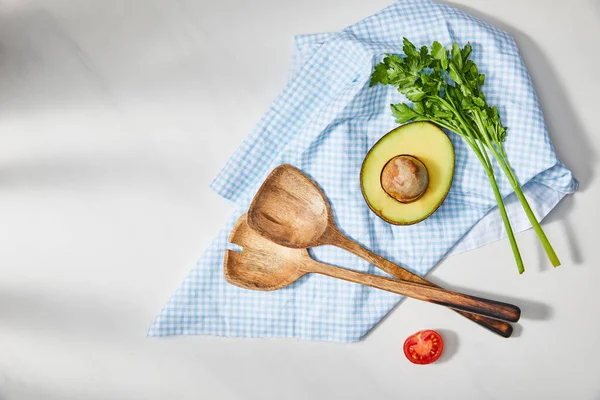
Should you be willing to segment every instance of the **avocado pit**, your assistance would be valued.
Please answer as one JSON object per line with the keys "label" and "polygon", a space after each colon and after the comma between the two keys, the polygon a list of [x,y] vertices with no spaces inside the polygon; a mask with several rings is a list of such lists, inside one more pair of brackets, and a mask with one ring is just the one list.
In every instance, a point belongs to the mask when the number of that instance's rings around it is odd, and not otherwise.
{"label": "avocado pit", "polygon": [[429,177],[427,169],[423,163],[416,157],[409,155],[398,155],[389,160],[385,165],[381,174],[381,187],[387,194],[396,200],[403,203],[408,203],[416,200],[424,194],[429,184]]}

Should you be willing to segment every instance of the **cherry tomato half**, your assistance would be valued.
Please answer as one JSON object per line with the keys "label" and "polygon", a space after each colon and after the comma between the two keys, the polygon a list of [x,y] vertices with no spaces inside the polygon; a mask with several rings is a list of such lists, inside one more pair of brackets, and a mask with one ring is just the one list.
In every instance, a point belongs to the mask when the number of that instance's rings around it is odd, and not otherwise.
{"label": "cherry tomato half", "polygon": [[435,362],[441,356],[443,349],[443,342],[441,336],[436,331],[430,330],[422,330],[407,338],[404,344],[404,353],[408,360],[415,364],[429,364]]}

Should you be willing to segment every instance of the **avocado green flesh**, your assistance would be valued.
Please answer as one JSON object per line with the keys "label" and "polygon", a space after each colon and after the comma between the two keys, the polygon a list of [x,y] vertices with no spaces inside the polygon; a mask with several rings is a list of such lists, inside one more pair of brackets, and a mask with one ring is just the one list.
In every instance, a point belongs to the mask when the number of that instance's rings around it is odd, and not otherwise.
{"label": "avocado green flesh", "polygon": [[[404,125],[390,132],[380,139],[371,149],[364,160],[361,173],[361,185],[365,199],[372,210],[386,221],[395,224],[407,225],[421,221],[433,213],[442,203],[451,187],[454,169],[454,150],[451,142],[444,132],[434,125],[426,122],[417,122]],[[429,174],[429,184],[423,195],[415,201],[408,203],[401,203],[384,191],[381,185],[381,174],[384,167],[389,160],[401,154],[411,155],[419,159],[426,167]]]}

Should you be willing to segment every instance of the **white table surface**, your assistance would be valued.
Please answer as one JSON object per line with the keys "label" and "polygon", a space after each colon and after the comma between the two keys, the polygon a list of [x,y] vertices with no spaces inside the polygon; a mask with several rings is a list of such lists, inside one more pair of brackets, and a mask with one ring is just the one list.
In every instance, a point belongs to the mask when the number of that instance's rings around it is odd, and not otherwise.
{"label": "white table surface", "polygon": [[[442,308],[407,299],[362,342],[348,345],[290,340],[233,339],[206,337],[145,338],[146,329],[232,210],[229,205],[206,187],[285,84],[293,34],[338,30],[390,4],[390,0],[261,0],[253,2],[238,0],[7,0],[0,2],[0,399],[419,399],[600,399],[600,329],[598,284],[600,280],[598,184],[600,57],[600,0],[504,0],[459,1],[457,5],[514,34],[534,80],[557,152],[581,182],[580,191],[560,204],[543,225],[564,265],[552,270],[531,231],[517,235],[528,271],[521,277],[516,272],[507,240],[443,261],[429,277],[450,287],[515,302],[524,312],[512,339],[502,339]],[[406,336],[422,328],[439,329],[447,346],[441,362],[425,367],[412,366],[403,356],[402,344]]]}

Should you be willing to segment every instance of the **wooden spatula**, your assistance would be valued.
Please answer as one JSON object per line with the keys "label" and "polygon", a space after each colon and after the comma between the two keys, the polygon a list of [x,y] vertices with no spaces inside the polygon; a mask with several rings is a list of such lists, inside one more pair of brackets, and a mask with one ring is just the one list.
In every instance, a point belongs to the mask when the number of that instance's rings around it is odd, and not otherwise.
{"label": "wooden spatula", "polygon": [[[300,249],[328,244],[343,248],[359,256],[399,279],[434,287],[438,286],[370,251],[343,235],[336,226],[327,198],[316,183],[294,166],[283,164],[274,169],[259,189],[250,207],[248,214],[248,224],[262,235],[274,242],[287,247]],[[509,337],[512,333],[512,326],[507,323],[460,311],[463,316],[504,337]]]}
{"label": "wooden spatula", "polygon": [[235,285],[249,289],[267,291],[280,289],[289,285],[308,273],[317,273],[344,280],[365,285],[421,300],[460,310],[515,322],[519,319],[520,311],[516,306],[491,300],[483,299],[420,284],[362,273],[318,262],[312,259],[306,249],[295,249],[279,245],[267,239],[249,227],[246,221],[245,214],[236,223],[229,238],[230,242],[243,247],[241,252],[226,250],[224,266],[226,280]]}

